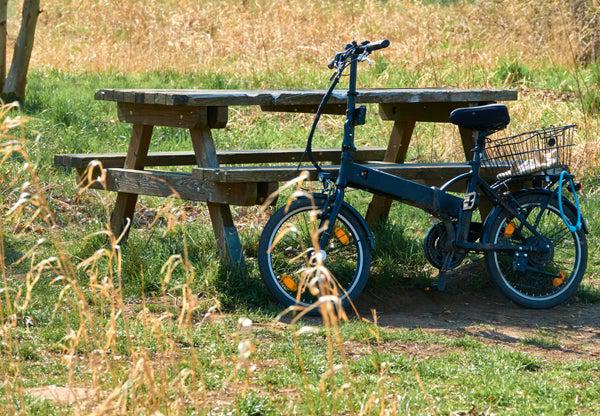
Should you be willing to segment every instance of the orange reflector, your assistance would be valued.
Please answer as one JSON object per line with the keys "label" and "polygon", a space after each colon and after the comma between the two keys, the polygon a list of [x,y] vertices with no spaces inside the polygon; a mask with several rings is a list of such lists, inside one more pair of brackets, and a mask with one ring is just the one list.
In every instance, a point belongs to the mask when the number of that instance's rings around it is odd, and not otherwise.
{"label": "orange reflector", "polygon": [[281,281],[286,288],[291,291],[297,291],[298,287],[295,281],[291,276],[286,274],[281,277]]}
{"label": "orange reflector", "polygon": [[506,226],[504,231],[504,235],[506,238],[510,238],[513,234],[515,232],[516,228],[515,224],[513,222],[509,222]]}
{"label": "orange reflector", "polygon": [[334,233],[336,237],[340,242],[343,245],[347,245],[350,243],[350,239],[348,235],[343,229],[339,227],[335,227],[334,229]]}
{"label": "orange reflector", "polygon": [[562,271],[561,271],[557,277],[553,278],[552,283],[554,287],[558,287],[562,285],[566,278],[567,277],[566,272]]}

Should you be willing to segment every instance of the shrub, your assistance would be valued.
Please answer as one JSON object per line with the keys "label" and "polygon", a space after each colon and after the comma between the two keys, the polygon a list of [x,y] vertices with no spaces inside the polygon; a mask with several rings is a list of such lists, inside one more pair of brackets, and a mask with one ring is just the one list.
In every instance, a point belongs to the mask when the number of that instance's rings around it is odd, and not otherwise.
{"label": "shrub", "polygon": [[530,79],[530,72],[528,68],[523,64],[516,60],[501,61],[495,72],[495,75],[498,80],[503,83],[512,85],[525,82]]}
{"label": "shrub", "polygon": [[595,85],[591,87],[588,91],[584,92],[582,98],[583,107],[586,113],[591,115],[595,115],[600,114],[600,86]]}

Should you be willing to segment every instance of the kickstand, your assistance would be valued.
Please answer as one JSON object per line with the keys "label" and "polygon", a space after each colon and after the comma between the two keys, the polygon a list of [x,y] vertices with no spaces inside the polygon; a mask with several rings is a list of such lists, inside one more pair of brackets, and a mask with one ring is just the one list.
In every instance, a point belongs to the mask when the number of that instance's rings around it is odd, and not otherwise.
{"label": "kickstand", "polygon": [[446,271],[440,268],[436,283],[432,284],[432,289],[438,291],[445,291],[446,287]]}
{"label": "kickstand", "polygon": [[436,283],[432,284],[431,290],[439,291],[440,292],[445,291],[446,287],[446,275],[448,270],[449,272],[449,268],[452,258],[452,253],[446,254],[444,259],[443,266],[439,271]]}

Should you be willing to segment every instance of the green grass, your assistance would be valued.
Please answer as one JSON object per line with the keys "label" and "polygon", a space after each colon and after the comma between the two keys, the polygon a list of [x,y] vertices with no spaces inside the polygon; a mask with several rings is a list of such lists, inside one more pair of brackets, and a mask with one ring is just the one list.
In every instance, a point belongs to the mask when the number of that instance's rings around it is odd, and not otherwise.
{"label": "green grass", "polygon": [[[504,414],[592,414],[599,404],[598,361],[549,361],[513,348],[493,345],[468,336],[454,337],[422,329],[381,328],[357,320],[341,326],[347,358],[335,351],[333,359],[344,366],[323,392],[318,385],[328,364],[324,331],[300,336],[299,343],[306,379],[302,375],[291,337],[294,328],[279,329],[268,323],[280,310],[263,289],[256,263],[256,246],[262,224],[246,225],[240,229],[249,267],[244,277],[219,265],[216,246],[204,210],[198,210],[198,218],[184,225],[190,258],[197,274],[191,289],[200,296],[195,322],[201,322],[201,312],[218,303],[226,314],[222,322],[206,323],[181,331],[175,321],[179,307],[155,299],[162,293],[161,268],[170,256],[183,252],[182,227],[150,229],[137,223],[124,250],[123,288],[130,320],[128,326],[119,320],[118,332],[132,331],[134,349],[121,337],[111,353],[127,358],[100,382],[109,387],[126,378],[132,352],[141,349],[159,358],[173,347],[159,337],[137,316],[144,308],[138,301],[142,297],[149,299],[147,309],[155,317],[171,313],[175,318],[165,318],[158,328],[175,344],[177,365],[167,370],[189,368],[202,378],[207,391],[225,400],[219,411],[248,415],[291,413],[356,413],[370,394],[403,413],[424,414],[434,410],[441,415],[460,410]],[[24,113],[32,118],[26,133],[51,205],[57,210],[61,235],[76,262],[88,257],[104,244],[101,236],[85,237],[101,229],[113,196],[92,192],[76,200],[73,172],[52,166],[53,154],[126,151],[130,127],[116,120],[115,104],[93,101],[94,90],[104,87],[292,88],[324,86],[323,73],[312,70],[298,71],[299,78],[284,77],[279,74],[261,73],[246,81],[231,74],[162,72],[127,75],[117,73],[81,74],[35,70],[30,77]],[[15,331],[19,344],[15,349],[0,341],[0,373],[15,375],[10,363],[22,367],[21,382],[24,387],[70,382],[67,367],[61,360],[70,331],[79,325],[76,298],[69,292],[59,301],[61,285],[49,285],[52,275],[44,274],[34,290],[31,305],[20,315]],[[395,204],[388,223],[378,228],[369,290],[397,286],[424,287],[431,283],[432,270],[427,264],[420,245],[431,220],[417,209]],[[310,116],[259,114],[254,108],[231,112],[230,128],[215,132],[216,145],[221,149],[303,147]],[[473,82],[498,86],[516,82],[566,92],[576,88],[573,74],[563,74],[560,68],[533,69],[510,63],[501,65],[493,78],[474,67]],[[33,232],[17,233],[5,222],[5,249],[11,287],[18,288],[30,264],[11,265],[41,237]],[[366,85],[410,85],[422,76],[378,59],[361,80]],[[235,372],[238,336],[237,318],[249,315],[257,324],[250,336],[257,349],[251,360],[258,369]],[[600,240],[596,232],[589,235],[590,258],[588,276],[574,304],[599,302]],[[441,158],[444,150],[435,145],[439,131],[434,125],[420,125],[408,158],[424,160]],[[40,414],[61,414],[66,410],[26,397],[4,395],[5,386],[0,383],[0,407],[9,405]],[[368,128],[359,129],[359,145],[385,145],[390,126],[379,120],[375,107],[369,110]],[[153,139],[152,150],[189,150],[189,138],[181,131],[160,127]],[[0,201],[10,203],[18,196],[12,186],[19,183],[20,160],[14,158],[0,171]],[[600,227],[600,204],[596,179],[591,178],[584,208],[592,231]],[[332,147],[339,145],[340,120],[330,120],[317,139],[317,146]],[[559,337],[542,332],[520,342],[527,347],[555,348],[560,345]],[[93,313],[104,326],[109,322],[109,302],[88,295]],[[182,269],[177,269],[166,290],[179,297],[185,279]],[[348,200],[364,214],[370,197],[363,192],[351,192]],[[77,347],[85,366],[97,345],[91,341]],[[549,114],[548,124],[559,121],[579,104],[567,102],[563,111]],[[165,201],[144,196],[140,203],[154,211]],[[89,370],[74,375],[76,384],[85,385],[92,381]],[[452,85],[462,74],[445,71],[443,83]],[[40,244],[40,257],[54,255],[49,242]],[[397,346],[427,346],[423,355]],[[101,326],[89,336],[103,339],[105,327]],[[597,77],[597,67],[585,71],[585,77]],[[89,278],[80,271],[81,285],[88,285]],[[28,329],[23,322],[28,315],[35,324]],[[224,390],[235,379],[235,391]],[[185,203],[173,200],[175,207]],[[193,349],[193,356],[182,352]]]}
{"label": "green grass", "polygon": [[[335,362],[343,362],[352,379],[347,379],[341,374],[335,378],[334,390],[327,393],[338,399],[323,402],[318,387],[320,378],[327,365],[325,354],[325,339],[322,334],[300,337],[300,347],[308,384],[304,387],[288,333],[261,326],[252,336],[257,346],[256,354],[251,359],[259,366],[255,372],[238,372],[239,382],[252,386],[226,407],[235,408],[242,414],[263,414],[280,413],[287,397],[279,392],[285,391],[297,398],[295,405],[300,413],[306,412],[319,413],[358,411],[363,396],[376,393],[380,389],[389,393],[403,392],[386,398],[388,405],[394,403],[402,408],[408,407],[415,413],[428,412],[431,406],[420,388],[415,374],[418,373],[437,412],[444,414],[474,406],[480,411],[492,408],[495,413],[510,414],[570,413],[591,411],[597,403],[600,385],[592,381],[600,369],[600,364],[592,361],[571,361],[567,362],[547,361],[514,350],[440,336],[433,336],[421,331],[379,329],[384,336],[380,344],[369,340],[356,340],[347,346],[347,351],[357,353],[347,362],[336,356]],[[194,329],[192,345],[202,358],[192,369],[204,375],[204,383],[209,391],[219,391],[232,379],[235,348],[235,342],[224,335],[235,331],[235,319],[227,319],[225,323],[206,325]],[[60,367],[53,371],[47,356],[43,362],[27,360],[23,377],[27,385],[65,383]],[[407,345],[439,346],[445,349],[433,355],[410,354],[397,349],[398,342]],[[339,389],[349,381],[356,390],[350,398],[340,397]],[[142,344],[152,338],[142,327],[135,330],[135,341]],[[352,333],[365,324],[355,322],[342,325],[343,331]],[[167,346],[145,345],[149,352],[159,354]],[[186,356],[178,356],[179,366],[188,367],[193,365]],[[175,325],[166,324],[164,330],[176,333]],[[36,339],[37,345],[45,345],[44,339]],[[179,343],[185,346],[187,341],[180,339]],[[118,353],[127,355],[127,350]]]}

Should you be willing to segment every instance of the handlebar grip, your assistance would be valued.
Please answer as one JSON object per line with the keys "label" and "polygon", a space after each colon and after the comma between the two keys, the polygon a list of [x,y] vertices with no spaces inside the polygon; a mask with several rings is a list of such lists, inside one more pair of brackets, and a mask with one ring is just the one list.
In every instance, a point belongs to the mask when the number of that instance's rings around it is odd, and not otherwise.
{"label": "handlebar grip", "polygon": [[340,59],[342,57],[343,53],[336,53],[336,54],[328,64],[329,65],[327,65],[329,69],[334,69],[336,65],[336,64]]}
{"label": "handlebar grip", "polygon": [[376,42],[372,42],[365,46],[365,50],[369,52],[372,52],[377,50],[386,48],[390,45],[390,41],[388,39],[384,39]]}

